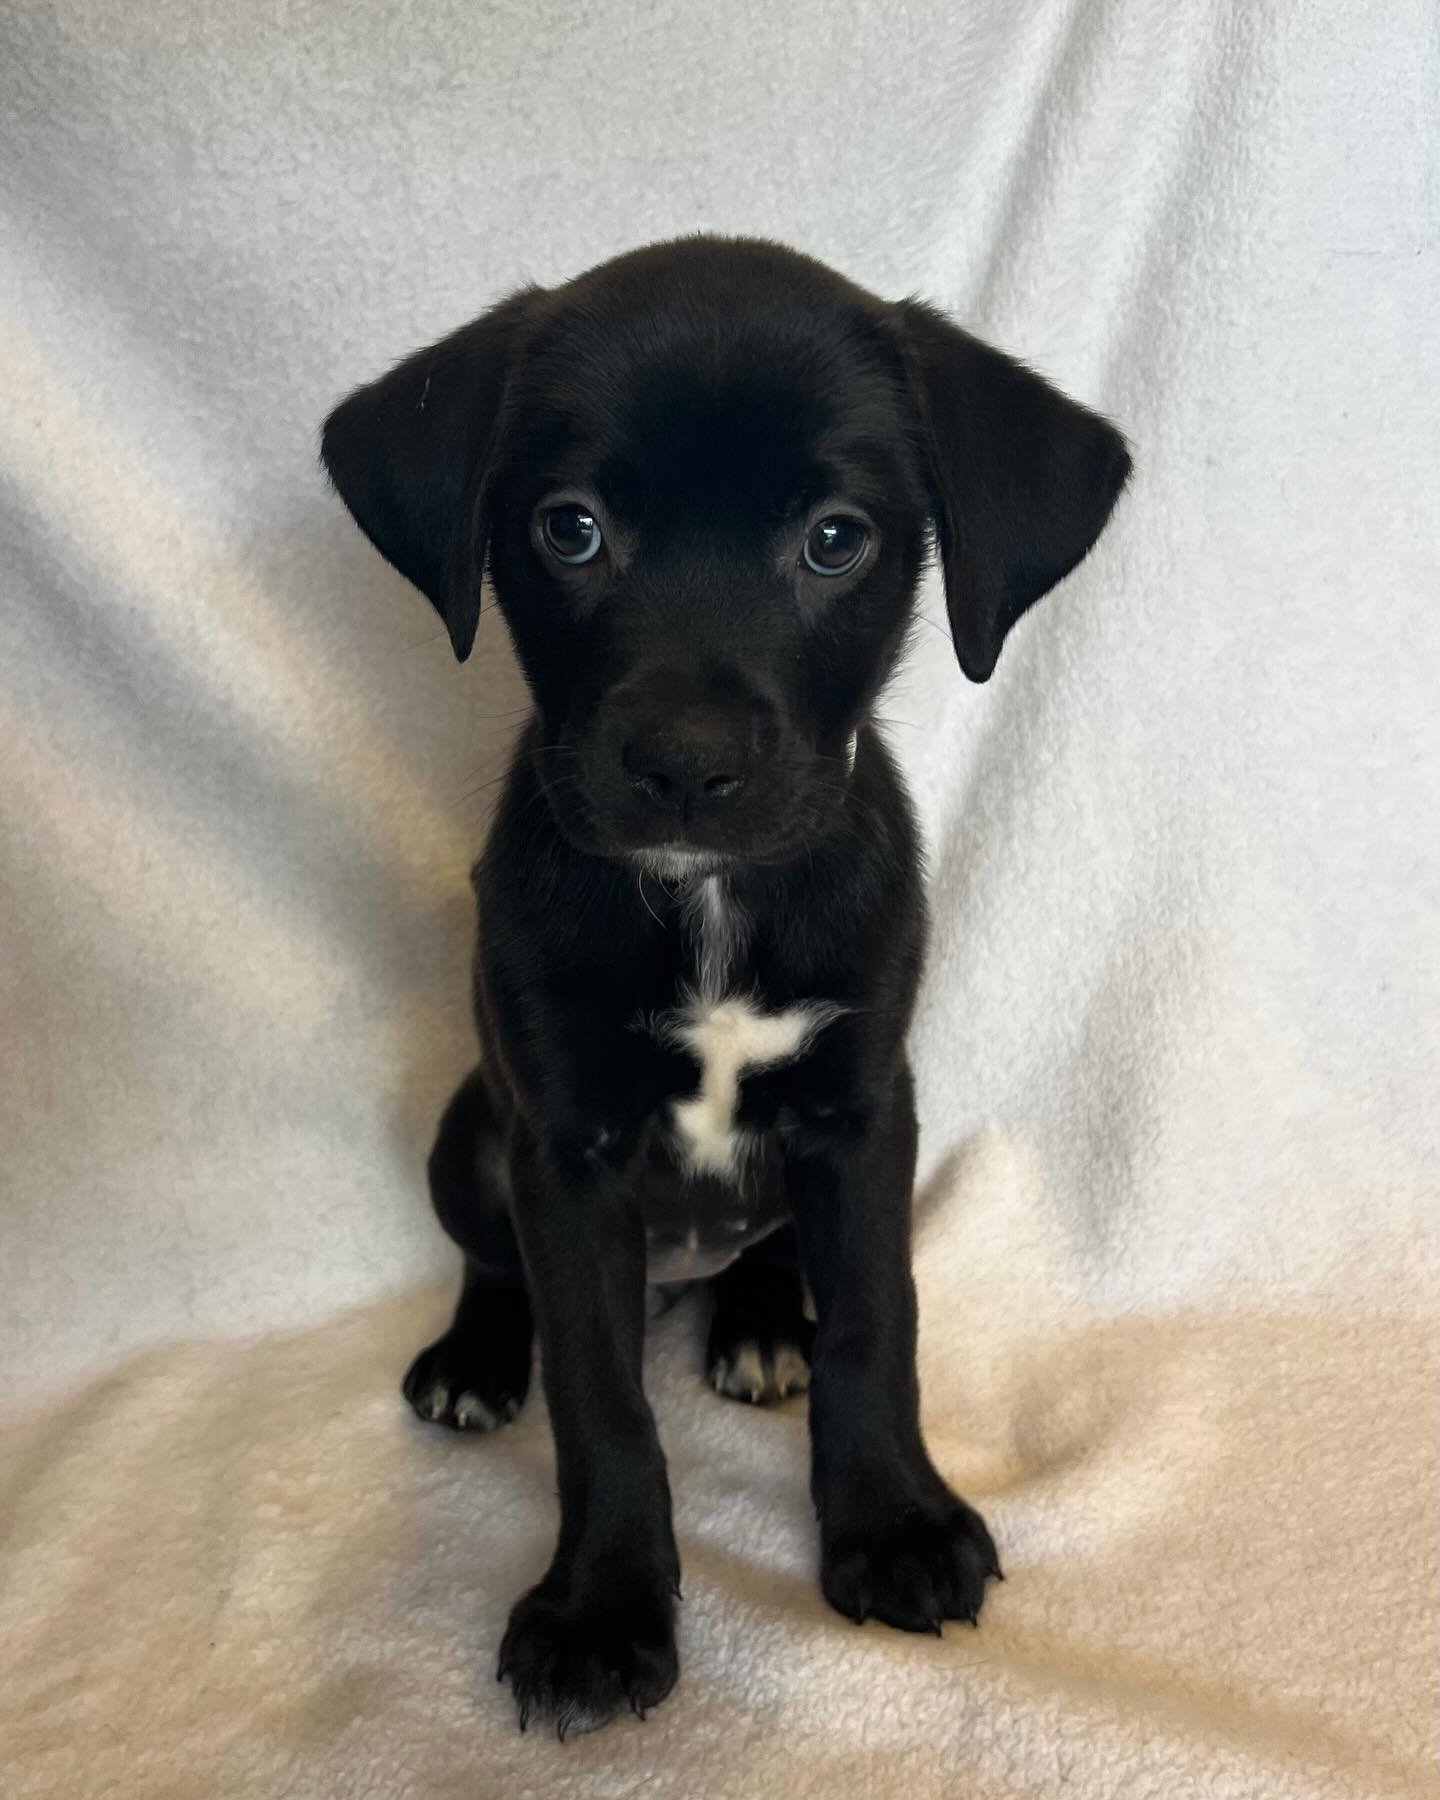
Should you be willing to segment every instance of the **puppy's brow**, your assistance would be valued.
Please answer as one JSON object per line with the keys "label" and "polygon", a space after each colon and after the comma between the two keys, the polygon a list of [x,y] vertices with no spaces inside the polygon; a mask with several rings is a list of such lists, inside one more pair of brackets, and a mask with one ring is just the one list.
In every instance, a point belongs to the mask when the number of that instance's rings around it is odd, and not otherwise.
{"label": "puppy's brow", "polygon": [[628,457],[612,454],[594,463],[591,472],[591,481],[601,500],[618,516],[636,521],[643,513],[646,485],[642,473]]}

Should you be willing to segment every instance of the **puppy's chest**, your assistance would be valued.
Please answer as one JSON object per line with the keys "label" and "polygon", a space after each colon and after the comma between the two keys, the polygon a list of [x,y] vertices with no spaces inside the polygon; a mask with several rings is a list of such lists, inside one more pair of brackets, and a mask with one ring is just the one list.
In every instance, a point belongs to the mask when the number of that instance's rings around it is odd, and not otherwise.
{"label": "puppy's chest", "polygon": [[673,1006],[651,1017],[650,1028],[659,1040],[684,1052],[695,1065],[694,1086],[673,1096],[661,1122],[676,1160],[689,1174],[738,1183],[757,1144],[757,1133],[739,1123],[743,1085],[750,1076],[803,1060],[818,1035],[845,1009],[821,997],[775,1006],[756,984],[746,962],[752,926],[718,877],[700,882],[686,900],[682,925],[687,939],[686,972]]}

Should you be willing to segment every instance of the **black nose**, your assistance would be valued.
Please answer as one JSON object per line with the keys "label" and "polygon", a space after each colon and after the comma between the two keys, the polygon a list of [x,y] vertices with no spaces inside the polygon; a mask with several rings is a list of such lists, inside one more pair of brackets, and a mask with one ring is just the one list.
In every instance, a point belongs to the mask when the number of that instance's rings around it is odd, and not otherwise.
{"label": "black nose", "polygon": [[731,731],[698,725],[664,725],[634,734],[623,746],[620,759],[629,785],[658,809],[687,815],[719,809],[734,799],[745,785],[747,759],[744,748]]}

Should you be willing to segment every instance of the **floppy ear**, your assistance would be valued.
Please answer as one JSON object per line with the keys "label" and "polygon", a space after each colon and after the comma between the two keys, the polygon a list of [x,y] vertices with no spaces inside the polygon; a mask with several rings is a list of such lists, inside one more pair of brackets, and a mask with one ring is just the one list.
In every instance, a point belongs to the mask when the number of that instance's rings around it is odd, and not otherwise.
{"label": "floppy ear", "polygon": [[909,300],[896,308],[909,384],[923,423],[925,457],[954,645],[963,671],[973,681],[984,682],[993,671],[1006,635],[1020,616],[1076,566],[1096,541],[1130,472],[1131,460],[1122,435],[1103,418],[1070,400],[1025,367],[961,331],[937,310]]}
{"label": "floppy ear", "polygon": [[457,658],[463,662],[471,651],[479,616],[489,525],[485,491],[498,439],[506,384],[525,317],[540,290],[527,289],[506,299],[471,324],[408,359],[337,406],[322,426],[321,459],[338,493],[374,547],[432,601],[447,627]]}

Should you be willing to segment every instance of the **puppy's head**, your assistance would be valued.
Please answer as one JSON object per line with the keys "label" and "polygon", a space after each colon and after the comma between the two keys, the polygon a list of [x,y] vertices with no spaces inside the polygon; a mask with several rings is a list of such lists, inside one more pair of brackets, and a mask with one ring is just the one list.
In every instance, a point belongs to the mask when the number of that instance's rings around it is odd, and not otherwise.
{"label": "puppy's head", "polygon": [[972,680],[988,679],[1010,626],[1087,554],[1130,470],[1125,444],[1113,427],[920,303],[883,303],[808,258],[764,242],[694,238],[624,255],[555,290],[525,290],[343,402],[324,425],[322,458],[341,496],[374,545],[436,605],[462,661],[472,645],[488,570],[541,720],[540,776],[561,829],[582,850],[672,867],[784,861],[821,837],[841,818],[853,733],[896,661],[928,544],[938,546],[958,661]]}

